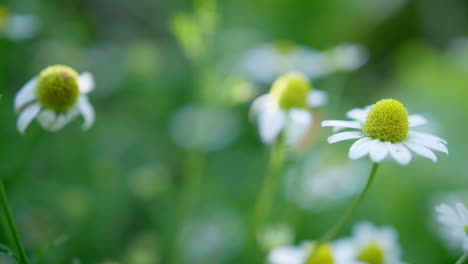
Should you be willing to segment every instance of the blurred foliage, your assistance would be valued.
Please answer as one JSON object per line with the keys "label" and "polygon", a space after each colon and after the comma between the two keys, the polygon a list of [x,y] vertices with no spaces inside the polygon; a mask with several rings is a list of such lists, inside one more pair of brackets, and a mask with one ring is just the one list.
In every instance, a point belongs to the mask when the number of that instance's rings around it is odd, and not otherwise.
{"label": "blurred foliage", "polygon": [[[347,109],[368,105],[381,98],[398,98],[410,111],[425,114],[434,125],[429,129],[449,141],[450,157],[442,157],[437,164],[418,158],[406,168],[389,161],[383,163],[375,185],[355,220],[365,219],[394,227],[398,230],[405,260],[409,263],[452,263],[459,253],[447,249],[438,237],[433,219],[433,201],[438,193],[467,190],[465,153],[468,146],[466,117],[468,89],[468,41],[462,38],[467,34],[468,2],[460,0],[437,1],[383,0],[337,0],[317,1],[297,0],[219,1],[211,0],[181,1],[143,0],[135,1],[113,0],[10,0],[4,4],[8,12],[0,8],[0,25],[3,12],[35,15],[42,25],[38,34],[27,40],[0,39],[0,147],[0,176],[5,179],[20,232],[34,263],[122,263],[135,264],[166,263],[177,258],[176,263],[262,263],[262,255],[249,248],[247,229],[267,163],[268,149],[259,140],[255,125],[247,120],[250,99],[270,89],[267,85],[248,83],[240,73],[238,65],[241,55],[258,44],[286,40],[321,51],[345,42],[360,43],[369,49],[369,63],[355,73],[338,73],[314,81],[314,85],[329,93],[331,103],[320,112],[321,119],[342,119]],[[90,96],[97,113],[96,123],[89,132],[82,132],[78,120],[58,133],[45,133],[34,123],[22,137],[16,130],[12,99],[20,87],[45,67],[53,64],[66,64],[80,72],[89,71],[96,77],[97,88]],[[317,238],[336,220],[349,203],[349,198],[319,211],[307,210],[290,200],[282,188],[278,192],[270,224],[288,227],[296,242]],[[314,142],[288,161],[288,171],[313,157],[324,157],[324,164],[347,163],[347,144],[329,146],[326,142],[327,131],[319,129]],[[187,174],[197,178],[194,189],[186,188]],[[370,162],[362,162],[354,172],[370,169]],[[8,235],[0,230],[0,243],[8,244]],[[292,240],[290,233],[285,233],[285,240]],[[181,110],[190,113],[181,117]]]}

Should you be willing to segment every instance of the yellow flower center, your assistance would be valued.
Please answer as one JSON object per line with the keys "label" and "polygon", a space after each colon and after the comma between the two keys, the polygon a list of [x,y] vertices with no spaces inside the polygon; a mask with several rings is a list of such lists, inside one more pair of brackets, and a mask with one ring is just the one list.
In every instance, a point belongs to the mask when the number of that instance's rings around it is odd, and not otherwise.
{"label": "yellow flower center", "polygon": [[468,236],[468,225],[467,225],[465,226],[464,227],[465,232]]}
{"label": "yellow flower center", "polygon": [[78,73],[74,70],[66,66],[60,65],[53,65],[55,66],[50,66],[43,70],[39,75],[36,90],[36,94],[39,102],[45,107],[59,112],[66,110],[73,106],[76,102],[79,96],[78,77]]}
{"label": "yellow flower center", "polygon": [[362,129],[369,137],[383,141],[395,143],[404,141],[407,136],[409,127],[408,114],[406,108],[399,102],[393,99],[383,99],[374,104],[370,110]]}
{"label": "yellow flower center", "polygon": [[275,43],[275,47],[278,53],[282,54],[283,55],[287,55],[291,53],[294,49],[296,46],[293,42],[286,40],[280,40]]}
{"label": "yellow flower center", "polygon": [[357,260],[361,261],[368,264],[384,264],[384,253],[381,247],[376,243],[372,243],[361,249],[358,255]]}
{"label": "yellow flower center", "polygon": [[307,106],[306,99],[307,101],[307,95],[310,91],[313,88],[305,75],[298,73],[288,73],[278,78],[273,84],[270,93],[277,102],[280,108],[284,109],[297,108],[306,108]]}
{"label": "yellow flower center", "polygon": [[325,244],[325,245],[320,246],[315,254],[316,255],[305,264],[333,264],[334,262],[332,253],[331,248],[329,244]]}

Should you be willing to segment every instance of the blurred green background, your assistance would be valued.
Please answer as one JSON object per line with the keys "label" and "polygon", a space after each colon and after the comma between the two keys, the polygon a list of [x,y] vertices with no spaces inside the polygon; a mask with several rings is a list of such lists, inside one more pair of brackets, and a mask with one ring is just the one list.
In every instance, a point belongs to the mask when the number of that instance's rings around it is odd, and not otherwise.
{"label": "blurred green background", "polygon": [[[0,41],[0,175],[5,181],[19,229],[28,251],[36,263],[118,263],[139,264],[162,263],[263,263],[268,246],[262,252],[249,247],[249,224],[268,161],[268,148],[260,142],[255,124],[248,119],[248,110],[255,97],[268,91],[270,85],[250,82],[239,69],[240,59],[247,51],[261,44],[286,40],[311,49],[327,50],[341,43],[358,43],[367,48],[369,60],[362,68],[350,73],[339,72],[313,80],[315,86],[329,93],[330,103],[319,112],[322,119],[345,119],[345,112],[354,107],[362,107],[383,98],[397,98],[413,113],[423,113],[430,121],[429,131],[449,141],[450,156],[439,155],[440,159],[436,164],[418,157],[406,168],[388,160],[382,165],[375,185],[353,221],[365,220],[397,228],[405,262],[431,264],[452,263],[460,253],[450,250],[439,237],[433,218],[433,204],[449,199],[466,199],[467,169],[465,152],[468,146],[466,117],[468,112],[468,1],[454,0],[326,0],[320,1],[298,0],[175,1],[139,0],[11,0],[3,3],[9,13],[34,15],[40,25],[35,35],[25,39],[13,39],[3,35]],[[79,120],[57,133],[44,132],[35,122],[22,137],[15,129],[14,96],[21,86],[47,66],[64,63],[80,72],[90,71],[96,79],[96,90],[89,96],[96,110],[96,122],[90,131],[82,132]],[[296,187],[290,183],[293,174],[313,175],[324,167],[348,165],[347,150],[351,143],[328,145],[325,139],[332,133],[327,129],[320,129],[311,143],[289,157],[268,223],[287,227],[290,235],[280,242],[296,243],[317,238],[339,217],[352,199],[349,195],[330,205],[304,206],[288,196]],[[351,162],[356,166],[345,173],[365,175],[370,168],[370,161]],[[0,231],[0,242],[7,244],[6,233]],[[342,235],[349,235],[352,226],[348,226]]]}

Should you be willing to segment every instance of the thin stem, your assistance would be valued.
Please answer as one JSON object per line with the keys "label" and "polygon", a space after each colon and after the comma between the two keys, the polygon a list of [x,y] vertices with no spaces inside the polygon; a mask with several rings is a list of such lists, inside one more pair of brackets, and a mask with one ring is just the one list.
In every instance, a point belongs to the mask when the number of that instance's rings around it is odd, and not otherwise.
{"label": "thin stem", "polygon": [[456,263],[457,264],[463,264],[468,258],[468,251],[466,251]]}
{"label": "thin stem", "polygon": [[363,200],[367,194],[375,178],[375,176],[379,163],[374,163],[369,177],[366,185],[362,192],[359,195],[353,202],[349,208],[337,223],[318,241],[317,245],[313,251],[309,256],[306,262],[307,263],[312,260],[316,253],[318,248],[323,244],[334,238],[349,222],[353,216],[356,212]]}
{"label": "thin stem", "polygon": [[0,202],[2,205],[4,209],[8,225],[13,236],[14,241],[16,245],[16,247],[19,252],[19,257],[21,261],[22,264],[28,264],[29,262],[26,253],[19,237],[19,234],[16,228],[8,201],[3,181],[4,180],[0,179]]}
{"label": "thin stem", "polygon": [[271,150],[269,163],[267,173],[264,178],[261,188],[262,188],[257,201],[254,213],[253,226],[253,235],[255,236],[258,228],[263,224],[263,222],[268,215],[270,211],[275,195],[278,180],[278,176],[283,166],[284,160],[284,152],[285,148],[283,139],[279,138],[273,146]]}

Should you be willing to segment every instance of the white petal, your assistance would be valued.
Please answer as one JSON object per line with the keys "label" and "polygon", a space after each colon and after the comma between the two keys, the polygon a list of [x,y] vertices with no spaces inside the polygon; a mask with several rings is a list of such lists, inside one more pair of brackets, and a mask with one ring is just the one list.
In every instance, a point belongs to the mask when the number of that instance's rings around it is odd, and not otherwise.
{"label": "white petal", "polygon": [[436,151],[442,152],[446,154],[448,154],[448,149],[439,138],[430,135],[426,135],[420,136],[421,133],[415,134],[412,132],[407,142],[415,144],[422,145]]}
{"label": "white petal", "polygon": [[359,122],[353,121],[349,121],[331,120],[326,120],[322,122],[322,127],[335,127],[352,128],[361,129],[361,125]]}
{"label": "white petal", "polygon": [[465,205],[461,203],[456,203],[456,206],[458,214],[462,220],[464,224],[468,224],[468,211]]}
{"label": "white petal", "polygon": [[409,147],[409,149],[413,151],[423,157],[430,159],[434,162],[438,161],[437,160],[437,157],[431,150],[426,147],[422,145],[408,142],[404,143]]}
{"label": "white petal", "polygon": [[83,129],[86,130],[90,128],[94,122],[95,117],[95,113],[93,108],[88,99],[86,96],[80,96],[77,103],[77,106],[84,119]]}
{"label": "white petal", "polygon": [[85,94],[90,92],[94,89],[95,85],[95,82],[93,77],[91,73],[87,72],[83,73],[79,76],[78,81],[79,88],[81,93]]}
{"label": "white petal", "polygon": [[354,119],[360,121],[360,122],[364,122],[367,117],[368,112],[368,108],[367,110],[365,109],[355,108],[350,110],[346,113],[346,114],[348,118]]}
{"label": "white petal", "polygon": [[403,144],[399,143],[395,143],[385,142],[386,145],[390,152],[390,153],[395,160],[401,165],[408,165],[411,160],[411,154],[410,152]]}
{"label": "white petal", "polygon": [[18,129],[20,133],[24,133],[27,127],[31,122],[38,114],[41,108],[41,106],[37,103],[36,103],[29,106],[22,111],[19,116],[17,123],[17,129]]}
{"label": "white petal", "polygon": [[372,161],[376,163],[378,163],[380,162],[387,157],[388,153],[388,150],[385,144],[378,139],[375,139],[371,141],[370,146],[370,156]]}
{"label": "white petal", "polygon": [[34,101],[36,97],[35,93],[36,83],[37,85],[37,80],[38,79],[34,78],[33,79],[29,81],[21,88],[17,94],[16,94],[14,103],[15,111],[19,112],[20,110],[28,104]]}
{"label": "white petal", "polygon": [[423,125],[427,123],[427,119],[422,116],[423,115],[413,114],[415,115],[410,115],[408,118],[410,128],[411,127],[415,127]]}
{"label": "white petal", "polygon": [[298,145],[307,133],[312,124],[313,120],[313,116],[309,111],[302,109],[291,109],[288,113],[290,121],[287,124],[285,134],[286,138],[286,142],[288,146],[292,146],[294,147]]}
{"label": "white petal", "polygon": [[307,98],[307,104],[311,107],[315,108],[316,107],[321,107],[325,105],[328,101],[328,95],[323,91],[317,89],[313,89],[308,93]]}
{"label": "white petal", "polygon": [[258,116],[260,112],[265,110],[270,104],[271,106],[271,97],[269,94],[265,94],[265,95],[260,96],[256,99],[253,102],[250,108],[249,113],[249,119],[252,121],[254,121]]}
{"label": "white petal", "polygon": [[409,131],[410,138],[419,138],[430,139],[434,140],[439,141],[444,144],[447,145],[447,141],[441,138],[430,134],[419,132],[413,131]]}
{"label": "white petal", "polygon": [[349,131],[345,132],[342,132],[331,136],[327,139],[330,144],[338,142],[352,139],[356,139],[362,137],[362,135],[360,132],[354,131]]}
{"label": "white petal", "polygon": [[452,208],[445,204],[441,204],[436,207],[436,210],[439,215],[438,219],[441,223],[442,222],[451,228],[456,229],[463,227],[463,224],[460,217],[457,214]]}
{"label": "white petal", "polygon": [[55,112],[48,109],[44,109],[38,116],[38,120],[41,126],[46,130],[54,132],[60,130],[67,124],[77,116],[79,112],[77,108],[73,108],[61,114],[56,114]]}
{"label": "white petal", "polygon": [[284,127],[286,122],[286,113],[280,109],[273,107],[269,107],[269,108],[259,113],[259,117],[258,119],[260,135],[261,138],[264,143],[269,144],[273,142],[279,134]]}
{"label": "white petal", "polygon": [[349,153],[349,157],[353,160],[355,160],[361,158],[365,156],[369,153],[370,149],[370,143],[372,139],[368,137],[366,137],[361,139],[360,139],[353,144],[350,149]]}
{"label": "white petal", "polygon": [[292,108],[288,113],[291,120],[292,121],[295,123],[299,123],[305,125],[310,125],[312,120],[312,116],[310,112],[308,110],[302,109]]}

